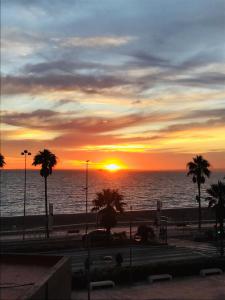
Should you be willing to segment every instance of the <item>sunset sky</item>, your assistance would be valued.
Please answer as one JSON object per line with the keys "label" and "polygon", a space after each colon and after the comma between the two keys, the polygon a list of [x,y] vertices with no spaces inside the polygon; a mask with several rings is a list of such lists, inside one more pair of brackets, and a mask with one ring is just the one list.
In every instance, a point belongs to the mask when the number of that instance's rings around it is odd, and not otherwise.
{"label": "sunset sky", "polygon": [[[1,96],[1,105],[2,137],[1,150],[7,162],[6,168],[23,168],[24,162],[21,152],[26,148],[34,154],[45,148],[55,153],[59,159],[57,169],[83,168],[85,160],[90,160],[90,167],[100,168],[106,164],[115,164],[130,169],[160,170],[165,169],[184,169],[187,163],[196,154],[201,154],[208,159],[214,168],[225,168],[225,0],[219,0],[53,0],[1,0],[1,41],[2,45],[1,58],[2,85]],[[32,161],[29,157],[28,168]]]}

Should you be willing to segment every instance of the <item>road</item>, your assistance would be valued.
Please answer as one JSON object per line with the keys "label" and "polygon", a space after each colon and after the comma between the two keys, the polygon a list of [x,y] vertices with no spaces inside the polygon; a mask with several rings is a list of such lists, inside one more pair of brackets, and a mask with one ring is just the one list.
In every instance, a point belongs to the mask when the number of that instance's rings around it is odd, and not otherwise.
{"label": "road", "polygon": [[[144,265],[149,263],[167,261],[176,261],[186,259],[200,258],[207,255],[205,253],[201,253],[201,251],[196,251],[192,249],[184,247],[179,247],[164,245],[166,246],[146,246],[143,245],[139,246],[132,246],[131,250],[132,258],[132,265]],[[91,257],[92,267],[101,268],[115,264],[115,256],[119,251],[122,255],[124,260],[123,265],[128,266],[130,263],[130,247],[118,247],[116,248],[99,248],[91,249],[90,253]],[[61,255],[70,256],[72,259],[72,270],[73,272],[84,267],[84,262],[87,257],[87,250],[83,249],[73,249],[68,250],[46,252],[42,254],[55,255]],[[113,259],[112,262],[108,262],[104,261],[104,256],[112,256]]]}

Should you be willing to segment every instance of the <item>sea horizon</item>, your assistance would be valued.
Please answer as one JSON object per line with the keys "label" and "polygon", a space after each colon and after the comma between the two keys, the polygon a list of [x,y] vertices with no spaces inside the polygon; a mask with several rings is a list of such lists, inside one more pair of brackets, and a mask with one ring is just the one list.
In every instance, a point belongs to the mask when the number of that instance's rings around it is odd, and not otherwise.
{"label": "sea horizon", "polygon": [[[97,192],[107,188],[118,189],[120,193],[124,195],[124,199],[127,204],[127,211],[132,204],[133,210],[142,210],[155,209],[158,200],[162,201],[164,208],[174,208],[197,207],[197,203],[195,199],[197,192],[197,186],[192,182],[192,178],[187,176],[185,170],[165,171],[149,171],[143,170],[139,171],[121,170],[116,172],[102,171],[90,169],[88,180],[88,211],[91,211],[93,201]],[[52,175],[48,177],[48,202],[53,204],[55,213],[69,214],[85,212],[85,170],[79,170],[53,170]],[[18,170],[4,170],[1,174],[1,216],[18,216],[23,215],[24,183],[24,170],[16,169]],[[39,169],[27,170],[26,215],[38,215],[44,213],[44,184],[43,179],[39,173]],[[207,202],[203,200],[206,196],[206,189],[210,187],[210,184],[215,183],[219,180],[223,180],[224,176],[224,171],[214,171],[211,176],[202,187],[202,207],[207,206]]]}
{"label": "sea horizon", "polygon": [[[140,172],[168,172],[177,172],[175,171],[183,172],[187,172],[188,170],[187,168],[181,169],[134,169],[122,168],[118,170],[114,171],[109,171],[106,169],[102,168],[95,168],[97,169],[91,168],[89,167],[88,171],[101,171],[114,173],[123,171]],[[54,168],[53,171],[53,172],[58,171],[86,171],[85,167],[83,168],[76,168],[72,169],[67,168],[65,169],[61,168],[61,169]],[[5,168],[0,170],[1,171],[24,171],[24,168],[9,168],[5,167]],[[211,172],[225,172],[225,168],[211,168]],[[39,171],[41,169],[35,168],[28,168],[27,166],[26,170],[29,171],[35,171],[35,170]]]}

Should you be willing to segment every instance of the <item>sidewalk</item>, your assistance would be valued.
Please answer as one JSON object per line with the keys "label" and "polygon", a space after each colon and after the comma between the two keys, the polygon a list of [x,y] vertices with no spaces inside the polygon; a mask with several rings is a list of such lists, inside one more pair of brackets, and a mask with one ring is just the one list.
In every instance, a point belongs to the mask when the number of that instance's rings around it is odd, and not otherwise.
{"label": "sidewalk", "polygon": [[[224,300],[225,298],[225,274],[219,275],[203,278],[199,276],[193,276],[184,278],[174,279],[168,282],[158,282],[152,284],[142,283],[135,285],[127,287],[121,286],[116,286],[115,288],[98,290],[91,291],[91,299],[94,300],[153,300]],[[72,293],[72,300],[87,300],[87,291],[80,291],[74,290]]]}

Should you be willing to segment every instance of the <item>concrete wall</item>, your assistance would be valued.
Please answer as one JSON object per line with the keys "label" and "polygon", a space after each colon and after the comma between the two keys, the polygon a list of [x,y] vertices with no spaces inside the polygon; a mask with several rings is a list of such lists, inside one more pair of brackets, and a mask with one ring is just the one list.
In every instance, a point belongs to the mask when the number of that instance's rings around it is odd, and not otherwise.
{"label": "concrete wall", "polygon": [[[186,208],[168,209],[164,209],[162,214],[168,216],[171,220],[182,221],[193,221],[198,219],[198,213],[197,202],[196,204],[196,208]],[[54,225],[63,226],[61,225],[77,224],[84,223],[85,217],[85,213],[81,213],[77,214],[70,214],[54,215]],[[126,212],[122,215],[118,215],[118,221],[129,221],[131,214],[133,220],[148,219],[153,222],[156,212],[155,210],[141,210],[139,211]],[[0,217],[1,227],[1,231],[12,229],[16,226],[17,229],[22,228],[23,222],[23,217]],[[29,228],[36,227],[45,226],[45,216],[40,215],[38,216],[26,216],[26,227]],[[202,218],[206,220],[214,220],[215,217],[212,210],[204,207],[202,210]],[[96,224],[96,213],[88,213],[88,222]]]}
{"label": "concrete wall", "polygon": [[53,267],[51,267],[44,277],[38,282],[34,286],[21,300],[71,300],[71,263],[69,258],[62,257]]}

